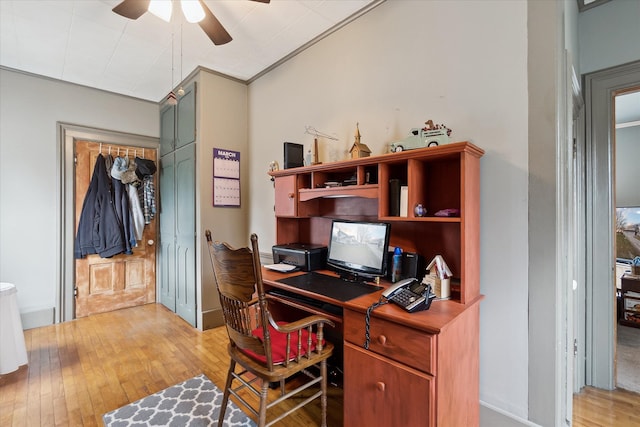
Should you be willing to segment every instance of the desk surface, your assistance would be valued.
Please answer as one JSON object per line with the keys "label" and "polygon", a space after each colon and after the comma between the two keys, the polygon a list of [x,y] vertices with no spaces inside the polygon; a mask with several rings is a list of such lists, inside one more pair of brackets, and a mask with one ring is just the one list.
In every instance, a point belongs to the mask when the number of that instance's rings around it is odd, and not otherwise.
{"label": "desk surface", "polygon": [[[386,304],[375,309],[372,315],[394,321],[416,329],[432,333],[439,333],[460,314],[481,301],[484,296],[480,296],[466,305],[457,302],[448,300],[442,301],[433,301],[429,310],[412,313],[407,312],[395,304]],[[314,298],[341,307],[359,312],[365,313],[368,307],[380,300],[383,290],[358,297],[346,302],[340,301],[329,297],[304,290],[278,282],[278,280],[296,275],[303,274],[303,272],[287,273],[281,273],[262,268],[263,281],[267,287],[278,288],[304,296]],[[310,312],[322,314],[335,321],[342,322],[340,317],[309,308]],[[390,283],[383,281],[379,284],[384,288],[388,287]],[[330,275],[336,274],[325,270],[319,272]],[[284,304],[289,302],[281,300]]]}

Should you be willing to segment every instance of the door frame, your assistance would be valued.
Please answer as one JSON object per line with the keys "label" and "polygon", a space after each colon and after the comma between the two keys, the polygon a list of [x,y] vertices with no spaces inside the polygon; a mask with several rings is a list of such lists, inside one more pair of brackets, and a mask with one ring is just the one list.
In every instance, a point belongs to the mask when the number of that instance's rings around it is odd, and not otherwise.
{"label": "door frame", "polygon": [[[54,322],[58,323],[75,319],[75,308],[74,287],[75,283],[74,252],[75,228],[74,193],[75,189],[74,180],[75,169],[74,152],[74,145],[76,140],[85,140],[99,142],[106,144],[135,146],[159,150],[159,138],[90,127],[61,122],[57,122],[57,163],[58,167],[57,174],[59,180],[57,188],[56,201],[57,246],[55,251],[56,261],[56,301]],[[156,276],[156,301],[158,285]],[[158,254],[156,245],[156,264]]]}
{"label": "door frame", "polygon": [[633,86],[637,86],[640,81],[640,60],[631,63],[584,75],[586,101],[585,135],[586,183],[586,257],[585,261],[586,297],[585,318],[576,320],[585,324],[585,364],[584,368],[586,385],[611,390],[615,388],[615,330],[616,325],[615,306],[615,293],[611,287],[598,285],[600,283],[615,284],[614,233],[614,216],[615,204],[614,181],[615,166],[614,161],[614,134],[615,130],[613,98],[615,94]]}

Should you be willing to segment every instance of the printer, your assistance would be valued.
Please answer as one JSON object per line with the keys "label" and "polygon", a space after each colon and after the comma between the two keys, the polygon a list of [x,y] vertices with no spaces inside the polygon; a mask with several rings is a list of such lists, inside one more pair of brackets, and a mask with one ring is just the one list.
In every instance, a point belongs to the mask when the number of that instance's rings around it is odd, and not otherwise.
{"label": "printer", "polygon": [[327,251],[327,247],[320,245],[296,243],[290,243],[282,245],[276,245],[272,246],[273,262],[277,264],[282,263],[293,265],[304,271],[310,271],[326,268]]}

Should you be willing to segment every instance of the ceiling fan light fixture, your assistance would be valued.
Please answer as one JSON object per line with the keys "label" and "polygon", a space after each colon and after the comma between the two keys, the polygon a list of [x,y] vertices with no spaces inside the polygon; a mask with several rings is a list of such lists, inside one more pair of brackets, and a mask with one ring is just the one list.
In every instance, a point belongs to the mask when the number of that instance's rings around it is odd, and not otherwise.
{"label": "ceiling fan light fixture", "polygon": [[202,21],[205,17],[205,13],[202,6],[198,0],[181,0],[181,7],[184,15],[186,19],[189,23],[196,23]]}
{"label": "ceiling fan light fixture", "polygon": [[150,0],[148,8],[148,11],[167,22],[171,22],[172,8],[172,0]]}

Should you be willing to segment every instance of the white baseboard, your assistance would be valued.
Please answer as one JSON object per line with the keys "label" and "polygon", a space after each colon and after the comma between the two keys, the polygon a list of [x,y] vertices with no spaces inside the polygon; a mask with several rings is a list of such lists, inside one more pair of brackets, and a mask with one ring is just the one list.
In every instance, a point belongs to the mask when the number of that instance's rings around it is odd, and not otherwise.
{"label": "white baseboard", "polygon": [[493,406],[480,400],[480,427],[541,427],[541,426],[532,422]]}
{"label": "white baseboard", "polygon": [[53,307],[24,313],[21,313],[21,317],[22,325],[24,330],[38,327],[51,325],[55,323],[55,309]]}
{"label": "white baseboard", "polygon": [[224,321],[222,311],[220,308],[209,310],[202,313],[202,331],[210,329],[223,325]]}

